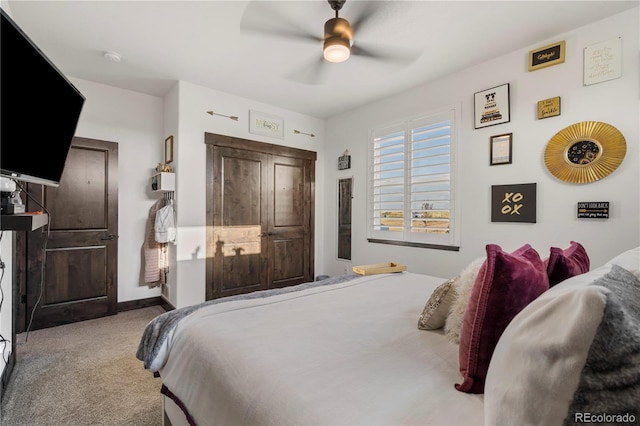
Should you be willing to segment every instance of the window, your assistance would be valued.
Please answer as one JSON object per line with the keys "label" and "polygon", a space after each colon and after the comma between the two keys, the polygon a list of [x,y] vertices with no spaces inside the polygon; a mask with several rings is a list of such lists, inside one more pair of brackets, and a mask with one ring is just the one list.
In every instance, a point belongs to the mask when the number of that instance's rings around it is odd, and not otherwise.
{"label": "window", "polygon": [[370,134],[369,164],[368,235],[370,241],[425,246],[457,250],[458,236],[456,225],[454,187],[454,161],[456,109],[451,108],[437,113],[372,130]]}

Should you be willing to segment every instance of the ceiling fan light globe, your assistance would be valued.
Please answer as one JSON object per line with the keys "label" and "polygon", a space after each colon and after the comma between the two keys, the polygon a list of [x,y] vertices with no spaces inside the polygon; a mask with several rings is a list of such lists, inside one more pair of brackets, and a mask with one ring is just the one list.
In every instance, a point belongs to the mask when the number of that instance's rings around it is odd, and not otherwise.
{"label": "ceiling fan light globe", "polygon": [[350,44],[348,40],[346,41],[340,38],[328,39],[330,40],[325,41],[324,46],[324,57],[326,61],[337,63],[345,61],[349,58],[350,54]]}

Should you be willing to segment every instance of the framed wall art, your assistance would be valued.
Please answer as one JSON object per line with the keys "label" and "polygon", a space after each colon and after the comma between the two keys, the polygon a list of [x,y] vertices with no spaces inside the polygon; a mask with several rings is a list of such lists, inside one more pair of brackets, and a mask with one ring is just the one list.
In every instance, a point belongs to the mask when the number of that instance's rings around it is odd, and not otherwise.
{"label": "framed wall art", "polygon": [[474,128],[477,129],[489,126],[506,123],[510,121],[510,116],[509,83],[478,92],[474,93]]}
{"label": "framed wall art", "polygon": [[584,62],[583,85],[590,85],[614,79],[621,77],[622,60],[621,59],[621,38],[619,37],[588,46],[584,50]]}
{"label": "framed wall art", "polygon": [[565,62],[565,41],[561,41],[530,51],[529,54],[529,59],[528,70],[533,71]]}
{"label": "framed wall art", "polygon": [[509,222],[536,223],[536,201],[537,183],[528,183],[526,184],[502,185],[493,185],[491,189],[491,222]]}
{"label": "framed wall art", "polygon": [[274,137],[282,139],[284,138],[284,121],[282,118],[256,111],[250,109],[249,114],[249,132],[255,134]]}
{"label": "framed wall art", "polygon": [[512,133],[507,134],[496,135],[490,137],[490,165],[512,164]]}
{"label": "framed wall art", "polygon": [[172,135],[165,139],[164,146],[164,163],[168,164],[172,162],[173,162],[173,135]]}
{"label": "framed wall art", "polygon": [[343,170],[350,169],[351,167],[351,157],[347,149],[343,154],[342,156],[338,157],[338,170]]}

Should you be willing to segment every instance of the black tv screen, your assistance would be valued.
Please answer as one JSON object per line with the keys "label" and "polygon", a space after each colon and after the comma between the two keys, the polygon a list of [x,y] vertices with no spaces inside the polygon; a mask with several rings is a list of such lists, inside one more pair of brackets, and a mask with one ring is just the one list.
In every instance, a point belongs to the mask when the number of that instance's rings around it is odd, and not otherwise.
{"label": "black tv screen", "polygon": [[1,14],[0,31],[0,149],[0,175],[20,180],[58,187],[85,98],[4,11],[0,9]]}

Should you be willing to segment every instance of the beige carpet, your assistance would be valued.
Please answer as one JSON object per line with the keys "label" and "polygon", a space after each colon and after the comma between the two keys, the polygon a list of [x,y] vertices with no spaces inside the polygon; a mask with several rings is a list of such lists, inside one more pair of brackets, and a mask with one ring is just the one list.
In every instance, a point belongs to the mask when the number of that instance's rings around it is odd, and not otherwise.
{"label": "beige carpet", "polygon": [[164,311],[160,306],[124,312],[113,316],[29,332],[26,345],[25,334],[17,335],[17,362],[2,402],[1,426],[16,426],[63,425],[73,426],[106,425],[113,426],[158,425],[162,423],[160,380],[143,368],[142,362],[134,356],[144,328],[150,320]]}

